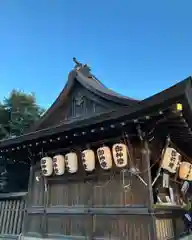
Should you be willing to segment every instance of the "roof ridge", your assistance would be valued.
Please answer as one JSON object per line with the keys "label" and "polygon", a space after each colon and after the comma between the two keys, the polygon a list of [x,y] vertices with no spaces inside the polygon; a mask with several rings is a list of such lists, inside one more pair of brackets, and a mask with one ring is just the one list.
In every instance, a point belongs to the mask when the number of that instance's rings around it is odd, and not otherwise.
{"label": "roof ridge", "polygon": [[[73,57],[73,61],[74,61],[76,65],[75,65],[74,69],[77,73],[78,74],[82,74],[84,78],[92,79],[94,83],[98,83],[102,87],[106,89],[105,92],[105,94],[111,95],[115,97],[120,98],[127,100],[134,101],[139,101],[139,100],[125,96],[117,92],[112,89],[109,88],[100,81],[95,75],[91,73],[91,69],[87,64],[83,64],[76,60],[78,59],[74,58]],[[89,84],[89,81],[86,82]],[[81,75],[80,77],[82,77]]]}
{"label": "roof ridge", "polygon": [[[89,76],[84,75],[84,73],[79,69],[80,70],[76,70],[77,74],[78,75],[80,79],[78,79],[81,83],[84,82],[86,84],[90,85],[93,89],[95,88],[100,92],[104,93],[105,95],[112,96],[118,98],[122,100],[122,99],[132,101],[139,101],[139,100],[125,96],[117,92],[112,89],[109,88],[105,85],[91,73],[89,73]],[[92,80],[92,84],[91,82],[90,80]]]}

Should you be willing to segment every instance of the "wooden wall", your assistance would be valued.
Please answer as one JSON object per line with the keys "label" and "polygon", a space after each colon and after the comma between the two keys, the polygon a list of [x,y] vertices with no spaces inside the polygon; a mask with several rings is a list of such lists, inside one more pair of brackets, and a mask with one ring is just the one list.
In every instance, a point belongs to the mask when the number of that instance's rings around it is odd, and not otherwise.
{"label": "wooden wall", "polygon": [[101,215],[87,216],[81,215],[70,214],[61,216],[55,215],[47,215],[45,220],[43,223],[43,216],[36,215],[30,215],[30,220],[27,226],[27,230],[31,232],[37,232],[32,236],[43,236],[44,227],[47,231],[46,237],[53,238],[57,236],[63,236],[62,240],[63,239],[70,239],[69,237],[81,239],[104,239],[113,239],[122,240],[126,239],[137,240],[146,240],[150,239],[150,221],[149,217],[145,216],[123,215]]}
{"label": "wooden wall", "polygon": [[[31,171],[30,187],[28,196],[28,202],[27,206],[28,212],[25,223],[25,235],[54,236],[58,235],[67,236],[73,236],[73,240],[77,236],[85,236],[81,239],[98,239],[105,236],[105,239],[143,239],[141,240],[149,239],[152,226],[152,218],[148,215],[149,198],[148,189],[137,177],[133,176],[129,173],[125,174],[124,179],[124,185],[130,184],[130,188],[125,189],[123,185],[123,176],[122,172],[109,173],[104,176],[98,171],[97,177],[90,180],[66,180],[62,182],[56,181],[52,176],[52,180],[48,181],[48,189],[45,193],[43,179],[39,181],[35,180],[40,174],[40,170],[36,169]],[[148,183],[145,159],[142,158],[140,147],[135,151],[135,165],[145,172],[141,175]],[[64,174],[63,179],[67,178]]]}
{"label": "wooden wall", "polygon": [[[126,190],[123,187],[123,178],[121,173],[119,174],[105,176],[100,180],[91,181],[91,180],[85,182],[81,181],[75,182],[76,181],[61,184],[53,181],[48,184],[48,197],[44,193],[44,186],[42,181],[38,182],[34,179],[32,187],[31,196],[28,201],[28,205],[33,206],[44,206],[45,203],[47,207],[59,206],[68,207],[72,206],[97,207],[112,207],[114,206],[121,207],[129,205],[141,205],[147,207],[148,201],[147,189],[144,185],[138,178],[127,175],[125,178],[125,183],[130,184],[130,188]],[[38,171],[34,174],[38,176]]]}
{"label": "wooden wall", "polygon": [[[24,230],[23,234],[27,236],[46,237],[52,239],[60,235],[64,239],[104,239],[113,239],[150,240],[174,239],[177,234],[183,231],[182,221],[177,218],[173,219],[169,216],[164,215],[160,218],[150,211],[151,204],[149,194],[149,187],[147,187],[136,177],[127,172],[124,176],[124,184],[131,187],[125,190],[123,183],[123,175],[121,171],[114,171],[104,175],[102,171],[97,169],[95,174],[93,178],[85,179],[82,172],[80,171],[72,176],[66,173],[65,175],[59,178],[53,176],[47,180],[47,192],[44,188],[44,178],[37,180],[40,175],[40,168],[37,166],[31,169],[27,207],[27,214],[25,220]],[[141,148],[133,148],[134,164],[143,172],[139,175],[148,183],[149,179],[146,160]]]}

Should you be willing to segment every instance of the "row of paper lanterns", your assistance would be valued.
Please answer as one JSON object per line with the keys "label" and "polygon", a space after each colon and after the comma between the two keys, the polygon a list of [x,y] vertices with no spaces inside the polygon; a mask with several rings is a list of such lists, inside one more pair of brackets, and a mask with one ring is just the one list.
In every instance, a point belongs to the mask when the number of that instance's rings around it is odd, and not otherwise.
{"label": "row of paper lanterns", "polygon": [[[61,176],[59,175],[64,175],[65,171],[65,170],[70,173],[76,173],[78,170],[78,158],[77,153],[73,152],[71,152],[64,155],[57,155],[52,158],[47,156],[48,157],[43,157],[41,160],[41,166],[42,174],[47,177],[52,175],[53,173],[56,175]],[[113,162],[114,160],[115,165],[119,168],[123,168],[127,166],[129,157],[127,145],[120,143],[118,144],[114,144],[112,147],[112,152],[111,150],[108,146],[104,146],[97,149],[97,156],[100,167],[104,170],[108,170],[112,168]],[[87,149],[81,152],[81,158],[84,169],[88,172],[92,172],[95,168],[96,162],[96,158],[95,153],[92,149]]]}
{"label": "row of paper lanterns", "polygon": [[183,180],[192,181],[192,164],[188,162],[184,161],[185,162],[181,162],[181,155],[173,148],[167,147],[169,148],[166,148],[162,161],[162,163],[161,167],[165,170],[166,170],[172,174],[176,173],[179,169],[179,178]]}
{"label": "row of paper lanterns", "polygon": [[[74,173],[78,171],[78,155],[74,152],[69,152],[65,156],[61,155],[57,155],[52,158],[50,157],[43,157],[41,160],[41,164],[42,174],[45,176],[50,176],[54,173],[56,175],[62,175],[67,171],[70,173]],[[108,146],[104,146],[97,149],[97,156],[100,166],[103,170],[107,170],[111,169],[114,161],[115,165],[119,168],[123,168],[127,166],[129,158],[128,147],[122,143],[112,145],[112,151]],[[168,147],[165,151],[161,164],[162,168],[173,174],[177,172],[179,167],[179,178],[185,180],[192,181],[192,164],[188,162],[181,162],[181,155],[173,148]],[[81,152],[81,158],[84,169],[88,172],[92,172],[95,168],[96,160],[95,152],[91,149],[87,149]]]}

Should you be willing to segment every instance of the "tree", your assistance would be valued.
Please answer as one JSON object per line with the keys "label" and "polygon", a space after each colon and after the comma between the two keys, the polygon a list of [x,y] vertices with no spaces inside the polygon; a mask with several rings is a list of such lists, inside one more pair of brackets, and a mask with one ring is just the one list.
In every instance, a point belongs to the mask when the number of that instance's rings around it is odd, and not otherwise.
{"label": "tree", "polygon": [[3,103],[0,104],[0,139],[8,138],[11,137],[18,136],[24,133],[29,126],[31,126],[34,122],[38,120],[44,111],[44,109],[39,106],[36,101],[36,98],[34,94],[27,94],[20,91],[18,91],[14,89],[7,98],[4,99]]}
{"label": "tree", "polygon": [[9,117],[8,110],[7,112],[3,104],[0,103],[0,139],[1,139],[7,136],[7,138],[9,134],[8,131],[9,121]]}
{"label": "tree", "polygon": [[[4,101],[0,105],[0,140],[13,137],[18,136],[24,133],[33,123],[39,119],[44,111],[44,109],[39,106],[36,101],[36,98],[34,94],[27,94],[17,90],[13,90],[8,97],[4,99]],[[0,192],[4,191],[11,186],[15,182],[17,186],[17,181],[8,181],[12,178],[12,173],[9,171],[7,171],[7,162],[1,155],[0,162]],[[8,169],[10,170],[10,165]]]}

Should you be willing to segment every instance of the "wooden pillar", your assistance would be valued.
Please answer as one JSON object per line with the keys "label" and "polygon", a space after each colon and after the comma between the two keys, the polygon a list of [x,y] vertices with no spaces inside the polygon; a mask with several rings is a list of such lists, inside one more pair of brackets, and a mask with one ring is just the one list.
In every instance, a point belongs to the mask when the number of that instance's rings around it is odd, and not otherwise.
{"label": "wooden pillar", "polygon": [[148,207],[151,220],[150,229],[150,236],[152,240],[156,240],[157,239],[156,228],[156,219],[154,214],[154,210],[153,206],[154,202],[153,194],[152,183],[151,175],[150,162],[150,152],[147,140],[144,140],[144,143],[142,151],[142,156],[143,160],[146,164],[147,168],[148,192],[149,203]]}
{"label": "wooden pillar", "polygon": [[46,237],[48,232],[48,217],[46,213],[47,207],[48,209],[49,198],[49,194],[48,190],[49,188],[48,183],[46,177],[43,177],[43,186],[44,184],[43,189],[44,193],[43,202],[44,209],[43,222],[43,237]]}

